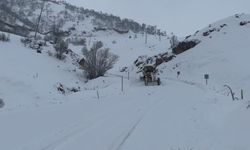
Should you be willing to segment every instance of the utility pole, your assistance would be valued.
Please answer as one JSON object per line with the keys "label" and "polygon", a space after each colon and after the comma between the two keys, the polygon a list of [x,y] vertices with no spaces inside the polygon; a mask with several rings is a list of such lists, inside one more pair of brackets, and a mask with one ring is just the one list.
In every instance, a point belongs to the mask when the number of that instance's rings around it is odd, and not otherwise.
{"label": "utility pole", "polygon": [[97,98],[100,99],[99,92],[97,89],[96,93],[97,91]]}
{"label": "utility pole", "polygon": [[43,13],[46,1],[47,0],[43,0],[43,1],[40,13],[38,19],[37,25],[36,26],[35,35],[34,39],[36,40],[37,34],[39,27],[39,26],[41,19],[42,13]]}
{"label": "utility pole", "polygon": [[128,80],[130,80],[130,73],[128,69]]}
{"label": "utility pole", "polygon": [[123,76],[121,76],[121,89],[122,93],[124,90],[123,83],[124,85],[123,80]]}

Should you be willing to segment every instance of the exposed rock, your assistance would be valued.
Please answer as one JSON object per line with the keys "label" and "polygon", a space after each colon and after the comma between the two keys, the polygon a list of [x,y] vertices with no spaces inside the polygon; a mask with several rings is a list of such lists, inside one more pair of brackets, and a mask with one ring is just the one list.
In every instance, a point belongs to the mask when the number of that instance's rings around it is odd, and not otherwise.
{"label": "exposed rock", "polygon": [[138,70],[137,72],[141,72],[141,71],[145,65],[151,64],[152,65],[156,68],[158,66],[165,62],[167,62],[171,60],[175,57],[177,57],[174,54],[166,52],[167,53],[162,53],[151,57],[145,56],[147,55],[141,56],[139,56],[134,63]]}
{"label": "exposed rock", "polygon": [[176,54],[176,55],[188,50],[194,47],[201,42],[198,40],[193,40],[191,41],[187,41],[179,42],[179,44],[174,48],[172,50],[173,53]]}
{"label": "exposed rock", "polygon": [[250,21],[241,21],[240,24],[240,26],[244,26],[250,23]]}

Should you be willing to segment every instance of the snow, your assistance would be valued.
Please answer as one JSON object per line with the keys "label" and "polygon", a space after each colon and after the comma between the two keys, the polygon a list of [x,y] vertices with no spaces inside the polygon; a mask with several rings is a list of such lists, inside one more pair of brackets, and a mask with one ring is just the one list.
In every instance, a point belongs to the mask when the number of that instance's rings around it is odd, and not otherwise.
{"label": "snow", "polygon": [[[11,35],[11,43],[0,43],[0,70],[0,98],[4,100],[6,106],[0,110],[0,141],[1,149],[8,150],[78,150],[82,149],[91,150],[184,150],[188,149],[197,150],[250,150],[250,145],[248,140],[250,135],[248,128],[250,126],[249,109],[246,108],[249,103],[249,81],[250,73],[246,66],[249,62],[248,55],[249,43],[249,25],[239,26],[239,20],[250,20],[249,15],[243,15],[241,19],[231,17],[211,25],[216,26],[227,23],[226,27],[219,32],[212,33],[212,38],[202,36],[202,32],[210,28],[206,28],[190,38],[200,39],[201,43],[196,47],[179,55],[172,61],[159,66],[162,85],[158,86],[144,86],[132,64],[138,56],[146,54],[150,56],[167,51],[169,42],[166,37],[159,41],[158,37],[148,35],[148,44],[144,44],[144,37],[138,33],[138,38],[134,39],[133,33],[121,35],[113,32],[98,32],[92,38],[90,43],[99,40],[103,41],[105,46],[120,57],[114,68],[104,77],[86,82],[81,70],[72,64],[69,58],[64,61],[60,61],[45,52],[52,50],[51,46],[45,48],[42,54],[23,46],[20,42],[20,37]],[[231,85],[238,98],[241,87],[245,92],[245,100],[232,101],[227,90],[222,86],[226,84]],[[68,93],[64,95],[57,91],[56,87],[60,82],[67,87],[80,87],[81,91],[77,93]],[[127,74],[119,71],[124,66],[130,67],[130,78],[127,80]],[[204,78],[204,73],[209,73],[211,78],[206,86]],[[81,55],[80,48],[71,45],[70,49]],[[121,76],[125,77],[123,91],[121,91]],[[175,71],[182,71],[178,79]],[[117,43],[113,44],[114,39]]]}
{"label": "snow", "polygon": [[9,99],[6,101],[7,109],[14,109],[14,107],[33,107],[42,103],[57,103],[57,100],[61,98],[62,96],[58,94],[51,98],[52,93],[55,93],[55,88],[56,84],[63,82],[73,84],[79,82],[79,78],[75,74],[71,74],[69,71],[74,69],[70,65],[63,62],[59,62],[52,57],[48,57],[46,53],[43,55],[38,54],[35,50],[33,50],[26,48],[20,43],[20,38],[12,37],[10,43],[1,43],[1,57],[0,61],[1,71],[1,75],[0,79],[1,83],[1,97],[4,99]]}
{"label": "snow", "polygon": [[[217,83],[213,86],[219,86],[221,87],[226,84],[231,86],[235,90],[237,90],[237,95],[241,89],[245,90],[245,93],[249,99],[250,94],[248,94],[250,74],[248,69],[246,69],[246,65],[249,64],[249,60],[248,56],[250,47],[248,43],[249,35],[249,26],[240,26],[239,24],[241,20],[250,20],[249,15],[243,15],[240,19],[233,16],[221,21],[215,23],[211,25],[212,27],[201,30],[198,35],[192,37],[190,38],[198,39],[202,41],[198,46],[194,48],[190,51],[179,55],[177,59],[161,67],[166,68],[172,68],[177,65],[174,70],[172,69],[165,72],[167,75],[176,76],[176,69],[181,70],[182,74],[181,76],[191,81],[195,81],[204,82],[204,74],[210,74],[209,82]],[[228,24],[220,31],[211,33],[211,38],[202,36],[202,33],[212,28],[220,26],[222,24]]]}

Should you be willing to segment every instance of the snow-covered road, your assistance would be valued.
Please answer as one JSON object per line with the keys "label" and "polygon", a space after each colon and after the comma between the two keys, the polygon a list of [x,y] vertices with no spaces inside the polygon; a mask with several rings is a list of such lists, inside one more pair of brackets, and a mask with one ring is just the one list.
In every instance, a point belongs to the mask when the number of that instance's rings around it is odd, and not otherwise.
{"label": "snow-covered road", "polygon": [[[147,150],[158,149],[156,150],[171,149],[205,149],[213,149],[226,148],[234,150],[233,145],[243,146],[241,148],[249,148],[249,144],[246,140],[242,139],[240,145],[231,139],[236,131],[244,137],[243,129],[239,126],[238,128],[227,127],[228,123],[232,123],[229,114],[235,113],[234,119],[243,119],[241,115],[244,111],[238,111],[239,104],[231,102],[229,98],[218,94],[212,93],[213,91],[201,89],[193,85],[169,80],[165,80],[165,86],[153,86],[149,87],[137,86],[133,86],[127,87],[126,92],[116,94],[99,99],[91,99],[80,101],[73,100],[76,97],[80,98],[82,93],[72,97],[72,102],[59,105],[49,108],[43,108],[34,110],[15,112],[6,112],[0,114],[1,121],[0,126],[0,141],[2,147],[6,150],[66,150],[70,149],[77,150],[83,149],[92,150],[136,150],[140,149]],[[221,139],[222,135],[230,135],[226,138]],[[245,123],[250,122],[248,118]],[[185,91],[180,94],[180,91]]]}

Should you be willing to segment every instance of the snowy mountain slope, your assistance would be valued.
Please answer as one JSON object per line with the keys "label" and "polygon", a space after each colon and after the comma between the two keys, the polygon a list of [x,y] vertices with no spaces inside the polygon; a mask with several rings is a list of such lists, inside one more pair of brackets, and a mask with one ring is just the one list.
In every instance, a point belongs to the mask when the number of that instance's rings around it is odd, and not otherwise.
{"label": "snowy mountain slope", "polygon": [[64,31],[70,34],[70,37],[84,36],[91,35],[99,31],[111,31],[115,30],[122,31],[132,31],[136,33],[146,31],[150,34],[167,34],[154,26],[139,23],[130,19],[123,19],[117,16],[83,8],[72,5],[64,1],[47,0],[43,2],[39,0],[2,0],[0,3],[0,23],[1,31],[8,32],[23,36],[30,36],[36,30],[38,21],[39,22],[38,31],[40,34],[45,35],[49,33],[56,27],[60,30]]}
{"label": "snowy mountain slope", "polygon": [[62,62],[58,61],[52,57],[48,57],[46,53],[44,55],[40,55],[33,50],[32,49],[24,48],[23,44],[20,43],[20,38],[13,35],[11,35],[11,43],[1,43],[1,57],[0,62],[1,74],[0,78],[1,82],[1,96],[3,99],[7,99],[5,103],[8,109],[14,109],[16,107],[38,107],[40,103],[58,103],[62,96],[55,90],[59,83],[66,84],[69,86],[78,87],[77,83],[81,81],[76,72],[75,74],[71,73],[76,67],[67,63]]}
{"label": "snowy mountain slope", "polygon": [[[5,150],[79,150],[83,149],[92,150],[150,150],[154,149],[161,150],[181,150],[190,149],[197,150],[201,149],[208,150],[250,150],[248,126],[250,126],[249,109],[246,108],[248,101],[232,101],[223,87],[224,81],[235,89],[239,85],[244,84],[247,88],[249,83],[243,82],[249,71],[243,71],[244,75],[227,68],[231,66],[243,65],[243,62],[249,62],[246,58],[248,46],[247,40],[238,35],[248,38],[249,26],[239,26],[232,17],[222,21],[229,25],[224,28],[227,33],[215,32],[211,34],[213,38],[203,37],[202,33],[190,38],[201,39],[201,43],[196,47],[177,56],[173,61],[163,64],[159,67],[162,86],[149,86],[145,87],[143,82],[139,80],[139,76],[133,68],[133,61],[140,55],[153,55],[166,51],[169,46],[166,37],[161,40],[154,36],[149,36],[148,44],[144,44],[144,38],[140,33],[135,40],[133,32],[122,35],[112,32],[99,32],[87,41],[91,43],[97,40],[103,41],[105,46],[110,48],[112,52],[120,56],[119,60],[113,69],[108,72],[107,76],[92,80],[86,83],[81,70],[71,63],[69,55],[65,61],[60,61],[51,56],[48,56],[47,51],[52,51],[52,46],[46,47],[41,55],[32,50],[24,47],[20,42],[20,37],[11,35],[11,43],[0,43],[0,69],[0,96],[6,104],[4,108],[0,109],[0,146]],[[81,91],[76,93],[68,93],[64,95],[57,91],[57,87],[60,82],[67,87],[80,87]],[[119,71],[124,66],[130,67],[130,80],[126,79],[127,74]],[[203,78],[204,73],[209,73],[211,78],[207,87]],[[70,45],[70,49],[79,54],[82,47]],[[118,75],[124,76],[124,84],[123,91],[121,91],[121,79]],[[176,79],[176,74],[178,70],[182,71],[180,77]],[[240,53],[234,49],[241,44]],[[234,68],[240,72],[246,68]],[[245,100],[249,98],[246,90]],[[238,55],[243,58],[237,60]],[[225,71],[228,76],[223,76]],[[244,20],[248,18],[246,14]]]}
{"label": "snowy mountain slope", "polygon": [[181,71],[181,78],[202,83],[205,82],[204,78],[204,74],[210,74],[209,82],[214,86],[219,86],[219,88],[226,84],[230,85],[236,93],[238,97],[241,89],[245,90],[245,95],[249,100],[250,96],[249,92],[250,84],[250,73],[248,68],[247,70],[247,66],[250,62],[249,57],[250,52],[249,51],[250,47],[249,43],[250,35],[250,28],[249,24],[242,26],[240,24],[241,22],[250,20],[250,15],[246,14],[240,15],[235,15],[212,24],[208,27],[201,30],[196,34],[190,37],[189,39],[197,39],[201,41],[196,47],[182,54],[178,55],[176,59],[166,64],[162,65],[163,70],[165,70],[166,76],[176,77],[176,73],[178,70]]}

